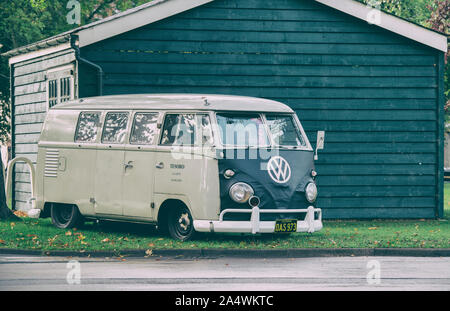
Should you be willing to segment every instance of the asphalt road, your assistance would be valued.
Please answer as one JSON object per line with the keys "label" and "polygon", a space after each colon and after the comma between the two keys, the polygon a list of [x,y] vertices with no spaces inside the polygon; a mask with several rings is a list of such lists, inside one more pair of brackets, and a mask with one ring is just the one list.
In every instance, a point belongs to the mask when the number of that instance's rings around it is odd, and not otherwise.
{"label": "asphalt road", "polygon": [[11,255],[0,255],[0,290],[37,291],[45,290],[70,291],[124,290],[199,291],[240,290],[255,291],[354,290],[450,290],[450,257],[437,258],[389,257],[353,257],[262,259],[240,258],[185,259],[153,258],[85,258],[39,257]]}

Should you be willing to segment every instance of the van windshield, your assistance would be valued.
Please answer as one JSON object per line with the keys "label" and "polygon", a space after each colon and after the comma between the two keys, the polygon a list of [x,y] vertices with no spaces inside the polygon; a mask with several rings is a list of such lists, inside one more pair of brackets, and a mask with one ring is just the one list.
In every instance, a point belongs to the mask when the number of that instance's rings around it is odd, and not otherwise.
{"label": "van windshield", "polygon": [[246,147],[261,147],[270,145],[270,141],[260,115],[255,113],[250,114],[232,113],[217,113],[217,120],[223,145],[227,146]]}
{"label": "van windshield", "polygon": [[270,133],[275,145],[278,146],[301,147],[307,146],[305,140],[292,115],[285,115],[267,114],[266,117],[267,122]]}
{"label": "van windshield", "polygon": [[306,141],[295,120],[293,115],[287,114],[266,114],[265,119],[267,123],[268,133],[260,114],[254,113],[216,113],[222,144],[226,146],[243,147],[267,147],[271,145],[269,137],[272,139],[274,145],[278,147],[306,147]]}

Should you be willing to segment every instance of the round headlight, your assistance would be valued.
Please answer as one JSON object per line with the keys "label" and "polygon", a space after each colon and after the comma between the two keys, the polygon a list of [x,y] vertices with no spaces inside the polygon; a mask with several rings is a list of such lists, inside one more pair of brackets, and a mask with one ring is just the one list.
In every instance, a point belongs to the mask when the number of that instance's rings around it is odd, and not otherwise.
{"label": "round headlight", "polygon": [[238,203],[244,203],[248,201],[250,197],[254,196],[254,192],[251,186],[245,183],[241,182],[234,184],[230,189],[229,194],[232,199],[233,200]]}
{"label": "round headlight", "polygon": [[315,183],[309,183],[306,188],[305,191],[305,195],[307,200],[311,203],[315,202],[315,201],[317,197],[317,187]]}

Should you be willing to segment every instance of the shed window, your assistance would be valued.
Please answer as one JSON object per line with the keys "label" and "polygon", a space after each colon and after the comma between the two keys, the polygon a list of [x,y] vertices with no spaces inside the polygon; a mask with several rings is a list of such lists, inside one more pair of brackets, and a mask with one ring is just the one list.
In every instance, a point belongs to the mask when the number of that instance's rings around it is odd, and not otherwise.
{"label": "shed window", "polygon": [[74,89],[73,66],[69,65],[64,67],[53,69],[47,72],[47,76],[48,86],[47,90],[48,94],[48,108],[51,108],[56,105],[62,103],[66,102],[75,98]]}
{"label": "shed window", "polygon": [[134,120],[134,122],[130,139],[130,144],[143,144],[150,145],[154,143],[155,138],[157,131],[157,125],[159,113],[136,113]]}
{"label": "shed window", "polygon": [[203,114],[168,114],[165,119],[160,145],[187,146],[197,145],[205,146],[210,146],[214,144],[211,123],[209,115]]}
{"label": "shed window", "polygon": [[60,102],[62,103],[70,100],[71,98],[71,77],[60,78]]}
{"label": "shed window", "polygon": [[125,142],[125,138],[127,130],[128,118],[128,113],[124,112],[111,112],[107,114],[103,131],[102,140],[103,143],[119,144],[123,144]]}
{"label": "shed window", "polygon": [[58,80],[50,80],[48,86],[48,90],[49,96],[48,94],[49,100],[48,98],[49,104],[49,108],[53,107],[54,106],[58,103],[58,94],[57,89],[58,91],[57,84]]}
{"label": "shed window", "polygon": [[95,142],[97,138],[98,130],[100,123],[100,112],[82,112],[79,117],[75,138],[75,142]]}

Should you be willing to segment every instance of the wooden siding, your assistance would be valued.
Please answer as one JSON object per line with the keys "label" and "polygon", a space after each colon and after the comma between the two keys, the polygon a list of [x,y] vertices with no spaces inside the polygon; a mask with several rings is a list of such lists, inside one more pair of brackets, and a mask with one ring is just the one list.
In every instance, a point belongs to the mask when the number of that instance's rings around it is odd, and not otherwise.
{"label": "wooden siding", "polygon": [[[210,93],[244,95],[275,99],[290,105],[298,114],[313,145],[317,130],[326,130],[326,143],[317,163],[319,191],[318,206],[324,209],[324,217],[329,218],[396,218],[401,217],[424,218],[435,217],[438,206],[440,151],[441,108],[438,109],[438,89],[442,73],[438,73],[439,52],[319,4],[304,0],[282,0],[274,2],[259,0],[221,0],[104,41],[82,49],[82,56],[102,66],[105,72],[104,94],[147,93]],[[95,94],[97,85],[84,70],[80,69],[81,96]]]}
{"label": "wooden siding", "polygon": [[[28,157],[35,165],[37,158],[37,144],[45,117],[47,110],[47,91],[46,74],[47,70],[69,64],[75,62],[75,56],[73,50],[66,50],[54,54],[20,63],[14,64],[14,92],[15,96],[14,119],[14,149],[16,157]],[[29,170],[25,164],[17,163],[15,171],[15,183],[14,188],[15,208],[19,210],[25,210],[29,209],[29,204],[27,203],[31,196],[31,192]]]}

